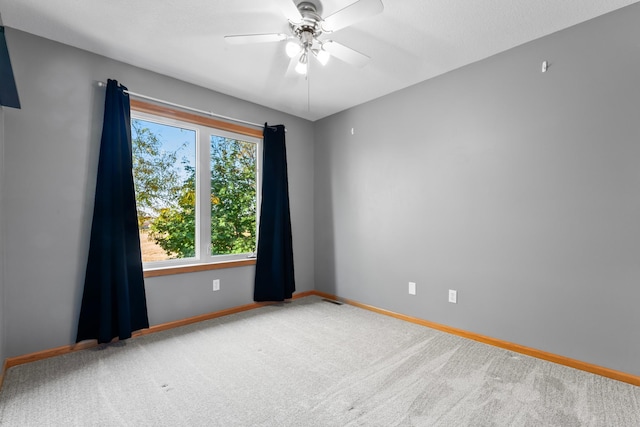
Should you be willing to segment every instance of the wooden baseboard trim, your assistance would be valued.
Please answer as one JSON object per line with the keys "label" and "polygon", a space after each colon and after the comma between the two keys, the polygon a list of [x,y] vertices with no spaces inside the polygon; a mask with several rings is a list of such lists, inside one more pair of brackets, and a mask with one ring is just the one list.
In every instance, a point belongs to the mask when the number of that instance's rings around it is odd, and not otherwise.
{"label": "wooden baseboard trim", "polygon": [[475,333],[433,322],[397,313],[326,293],[318,291],[314,291],[315,296],[331,299],[381,314],[424,326],[441,331],[511,351],[517,353],[548,361],[598,375],[637,386],[640,386],[640,376],[633,375],[596,365],[547,352]]}
{"label": "wooden baseboard trim", "polygon": [[[134,338],[191,324],[242,312],[278,303],[268,302],[254,303],[256,302],[244,305],[183,319],[152,326],[150,328],[134,332],[131,337]],[[4,362],[4,366],[0,375],[0,386],[6,370],[12,367],[45,359],[91,348],[98,346],[97,340],[89,340],[71,345],[63,346],[19,356],[7,358]],[[298,293],[293,295],[292,300],[314,295],[314,291],[307,291]]]}
{"label": "wooden baseboard trim", "polygon": [[[133,336],[141,336],[192,324],[238,313],[270,305],[277,304],[273,302],[256,302],[248,304],[192,317],[185,319],[174,321],[152,326],[150,328],[135,332]],[[292,299],[294,300],[308,296],[313,295],[312,291],[295,294]]]}
{"label": "wooden baseboard trim", "polygon": [[7,361],[5,360],[3,363],[2,370],[0,373],[0,389],[1,391],[2,387],[6,370],[8,369],[7,365]]}
{"label": "wooden baseboard trim", "polygon": [[5,361],[5,368],[8,369],[12,367],[48,358],[62,355],[97,346],[97,342],[93,340],[89,341],[85,341],[71,345],[57,347],[55,348],[27,354],[19,356],[7,358]]}
{"label": "wooden baseboard trim", "polygon": [[[293,295],[293,300],[311,296],[316,296],[342,302],[357,307],[455,335],[518,353],[570,367],[640,387],[640,376],[633,375],[577,360],[498,339],[470,332],[460,329],[383,309],[320,291],[307,291]],[[276,303],[252,303],[167,323],[159,324],[133,334],[133,338],[175,328],[271,305]],[[12,367],[98,346],[96,340],[91,340],[10,358],[5,359],[0,376],[0,389],[7,369]]]}

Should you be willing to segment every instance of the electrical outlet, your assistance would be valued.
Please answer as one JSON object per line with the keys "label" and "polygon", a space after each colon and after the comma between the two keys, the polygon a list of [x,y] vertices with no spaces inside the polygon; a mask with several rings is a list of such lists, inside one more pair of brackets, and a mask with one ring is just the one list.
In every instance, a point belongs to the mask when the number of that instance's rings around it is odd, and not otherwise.
{"label": "electrical outlet", "polygon": [[457,291],[455,290],[449,290],[448,299],[449,302],[452,303],[457,303]]}
{"label": "electrical outlet", "polygon": [[213,282],[213,291],[217,291],[220,290],[220,280],[218,279],[214,279]]}
{"label": "electrical outlet", "polygon": [[414,282],[409,282],[408,285],[408,293],[411,295],[416,295],[416,283]]}

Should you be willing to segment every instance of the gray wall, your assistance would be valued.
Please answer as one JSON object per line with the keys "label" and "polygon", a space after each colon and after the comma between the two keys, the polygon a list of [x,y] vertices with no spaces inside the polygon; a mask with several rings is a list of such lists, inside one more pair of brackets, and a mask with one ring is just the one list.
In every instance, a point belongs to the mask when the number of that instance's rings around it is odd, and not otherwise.
{"label": "gray wall", "polygon": [[[6,258],[4,280],[5,302],[4,313],[6,340],[5,356],[9,357],[70,344],[75,338],[87,254],[104,100],[104,89],[97,86],[97,81],[115,79],[137,92],[252,122],[286,124],[297,291],[313,290],[314,271],[313,222],[313,123],[204,89],[19,31],[8,29],[8,42],[22,105],[22,110],[5,110],[5,178],[3,215],[6,227],[6,237],[3,241]],[[150,323],[157,324],[252,302],[253,267],[170,276],[146,280]],[[213,278],[221,278],[221,291],[212,293],[211,284]]]}
{"label": "gray wall", "polygon": [[4,246],[3,242],[5,241],[4,232],[3,198],[4,178],[4,108],[0,106],[0,366],[1,366],[6,357],[5,350],[5,328],[4,315],[5,311],[4,300]]}
{"label": "gray wall", "polygon": [[[315,214],[316,289],[372,305],[630,373],[640,376],[640,309],[640,164],[640,5],[634,5],[316,122]],[[458,290],[458,304],[447,303],[448,288]],[[417,281],[417,296],[408,295],[408,281]],[[543,59],[551,63],[545,75],[540,70]]]}

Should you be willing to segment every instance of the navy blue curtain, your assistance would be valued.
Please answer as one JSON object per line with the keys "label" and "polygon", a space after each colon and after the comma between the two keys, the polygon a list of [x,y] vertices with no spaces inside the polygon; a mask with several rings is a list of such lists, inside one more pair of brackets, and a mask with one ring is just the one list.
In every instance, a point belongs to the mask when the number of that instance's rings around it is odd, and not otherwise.
{"label": "navy blue curtain", "polygon": [[129,97],[124,86],[113,80],[108,80],[107,85],[104,116],[90,245],[77,337],[77,342],[88,339],[97,339],[99,343],[107,343],[117,336],[121,340],[131,337],[131,332],[149,327],[147,312],[132,169],[132,158]]}
{"label": "navy blue curtain", "polygon": [[20,108],[20,103],[15,81],[10,59],[5,36],[5,30],[3,26],[0,26],[0,106],[6,106],[16,108]]}
{"label": "navy blue curtain", "polygon": [[291,225],[290,216],[285,138],[285,129],[283,125],[269,126],[265,124],[263,135],[263,165],[262,196],[260,216],[255,279],[254,296],[254,301],[283,301],[291,298],[295,288]]}

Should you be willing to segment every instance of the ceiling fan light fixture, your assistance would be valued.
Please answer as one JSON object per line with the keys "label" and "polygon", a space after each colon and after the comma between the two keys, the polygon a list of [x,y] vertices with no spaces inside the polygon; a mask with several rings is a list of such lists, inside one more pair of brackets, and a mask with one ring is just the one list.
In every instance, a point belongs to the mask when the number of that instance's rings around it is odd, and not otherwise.
{"label": "ceiling fan light fixture", "polygon": [[303,52],[297,64],[296,63],[295,71],[300,74],[304,74],[303,75],[307,73],[308,65],[308,59],[307,52]]}
{"label": "ceiling fan light fixture", "polygon": [[286,53],[289,58],[293,58],[298,55],[301,51],[301,47],[299,43],[298,42],[293,40],[289,40],[286,45],[285,50],[286,48]]}
{"label": "ceiling fan light fixture", "polygon": [[296,72],[302,75],[305,75],[307,72],[307,68],[308,68],[306,63],[299,62],[296,66],[295,69]]}
{"label": "ceiling fan light fixture", "polygon": [[315,51],[314,50],[314,54],[320,63],[324,66],[327,64],[331,56],[328,52],[323,49],[319,49]]}

